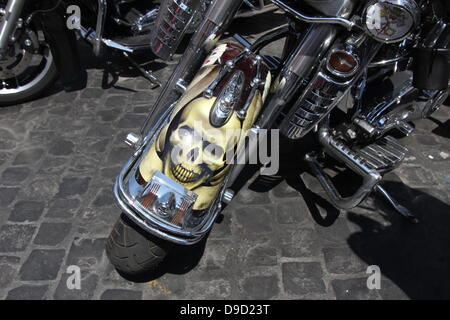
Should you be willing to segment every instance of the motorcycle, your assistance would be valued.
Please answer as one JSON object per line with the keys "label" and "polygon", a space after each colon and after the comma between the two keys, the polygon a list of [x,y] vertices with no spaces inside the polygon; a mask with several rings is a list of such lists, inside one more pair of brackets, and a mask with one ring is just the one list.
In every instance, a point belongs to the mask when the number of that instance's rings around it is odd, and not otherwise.
{"label": "motorcycle", "polygon": [[[185,35],[194,31],[209,4],[209,0],[199,1],[195,16],[183,11],[184,7],[173,7],[170,1],[116,0],[100,0],[96,1],[78,0],[69,1],[63,0],[32,1],[20,0],[0,0],[0,105],[14,104],[34,99],[51,86],[59,76],[62,86],[67,90],[75,90],[82,81],[82,72],[76,44],[77,37],[90,43],[96,56],[103,56],[107,48],[119,53],[150,82],[153,87],[159,86],[160,82],[151,71],[143,67],[133,55],[153,49],[157,57],[166,60],[171,59]],[[244,17],[273,10],[275,6],[266,6],[263,1],[248,0],[246,7],[242,8],[240,16]],[[182,22],[170,20],[175,16],[159,15],[161,5],[166,13],[173,9],[182,10],[176,14],[188,20]],[[164,22],[169,30],[170,38],[164,38],[162,34],[157,34],[153,27],[157,18],[160,27]],[[166,51],[162,52],[160,42],[165,44]]]}
{"label": "motorcycle", "polygon": [[[398,132],[409,136],[414,130],[412,121],[428,117],[439,108],[449,94],[450,60],[450,11],[441,0],[271,0],[285,14],[290,22],[266,33],[252,43],[237,34],[234,42],[218,42],[243,2],[239,0],[214,0],[210,5],[179,63],[163,89],[139,134],[130,132],[125,141],[134,151],[115,181],[114,195],[123,213],[116,223],[106,244],[106,252],[113,266],[123,274],[136,275],[157,270],[166,257],[176,245],[193,245],[206,237],[224,206],[231,202],[236,193],[233,186],[245,166],[263,145],[278,145],[277,135],[281,133],[281,141],[289,141],[305,152],[302,159],[309,171],[317,178],[332,204],[341,211],[357,207],[370,194],[377,192],[400,214],[411,222],[419,221],[410,211],[395,200],[380,183],[384,175],[400,166],[408,150],[394,136]],[[326,171],[331,160],[362,178],[352,195],[342,195]],[[193,0],[179,1],[172,0],[171,6],[186,6],[191,9],[181,12],[179,21],[188,21],[182,14],[196,15],[200,1]],[[262,48],[283,38],[284,46],[277,57],[262,54]],[[168,38],[177,33],[159,20],[154,27],[165,32]],[[262,170],[269,169],[273,161],[260,159]],[[161,42],[161,52],[166,50]]]}

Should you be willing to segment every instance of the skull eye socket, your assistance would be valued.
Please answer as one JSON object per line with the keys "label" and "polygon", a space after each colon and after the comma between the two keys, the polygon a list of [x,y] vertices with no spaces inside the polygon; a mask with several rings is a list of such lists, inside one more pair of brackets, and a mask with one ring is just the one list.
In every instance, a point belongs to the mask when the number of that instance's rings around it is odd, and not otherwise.
{"label": "skull eye socket", "polygon": [[203,144],[203,152],[204,152],[206,156],[208,156],[216,158],[222,158],[224,154],[224,152],[223,148],[216,144],[208,142],[209,141],[204,141]]}
{"label": "skull eye socket", "polygon": [[178,134],[179,134],[179,138],[183,140],[188,137],[192,136],[193,134],[193,130],[187,126],[184,126],[180,128]]}
{"label": "skull eye socket", "polygon": [[178,131],[178,135],[181,140],[202,141],[200,140],[202,140],[200,135],[194,130],[188,126],[184,125],[186,126],[182,126]]}

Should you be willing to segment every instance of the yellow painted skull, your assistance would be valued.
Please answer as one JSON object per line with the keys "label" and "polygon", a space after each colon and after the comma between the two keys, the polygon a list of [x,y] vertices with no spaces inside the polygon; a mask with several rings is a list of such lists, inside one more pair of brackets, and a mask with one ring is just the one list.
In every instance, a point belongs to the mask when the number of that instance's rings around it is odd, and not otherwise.
{"label": "yellow painted skull", "polygon": [[211,183],[214,184],[214,177],[227,167],[226,158],[227,152],[233,152],[240,137],[241,136],[232,133],[239,133],[241,129],[241,123],[235,114],[221,129],[212,127],[209,120],[211,109],[216,99],[197,98],[187,105],[175,118],[168,130],[165,138],[164,151],[161,157],[163,161],[163,173],[173,180],[182,184],[188,189],[193,190],[199,186]]}

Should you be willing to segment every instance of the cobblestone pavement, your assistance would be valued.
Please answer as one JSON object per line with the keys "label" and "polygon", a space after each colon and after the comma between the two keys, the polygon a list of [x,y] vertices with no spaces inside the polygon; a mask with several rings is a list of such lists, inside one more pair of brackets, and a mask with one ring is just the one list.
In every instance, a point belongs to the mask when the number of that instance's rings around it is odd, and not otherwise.
{"label": "cobblestone pavement", "polygon": [[[139,129],[159,90],[148,90],[149,84],[140,77],[120,77],[114,87],[102,89],[103,69],[88,63],[88,87],[78,92],[57,92],[34,102],[0,109],[0,299],[180,299],[383,299],[450,298],[450,257],[448,247],[450,240],[450,167],[449,128],[450,108],[444,107],[430,120],[419,121],[414,135],[400,140],[410,147],[410,153],[401,167],[387,177],[386,186],[405,205],[418,215],[421,221],[418,225],[408,224],[377,198],[368,198],[358,209],[340,213],[330,208],[316,181],[306,173],[300,178],[294,174],[267,192],[252,191],[248,184],[242,188],[234,202],[225,211],[206,242],[190,248],[180,249],[167,263],[164,274],[154,280],[138,283],[128,281],[119,276],[109,263],[104,252],[105,241],[120,212],[114,203],[112,192],[113,180],[131,152],[122,142],[126,132]],[[366,285],[368,265],[379,265],[382,273],[381,290],[369,290]],[[68,277],[67,268],[72,265],[80,266],[82,275],[81,290],[68,290],[66,283]],[[161,78],[167,79],[172,67],[156,71]]]}

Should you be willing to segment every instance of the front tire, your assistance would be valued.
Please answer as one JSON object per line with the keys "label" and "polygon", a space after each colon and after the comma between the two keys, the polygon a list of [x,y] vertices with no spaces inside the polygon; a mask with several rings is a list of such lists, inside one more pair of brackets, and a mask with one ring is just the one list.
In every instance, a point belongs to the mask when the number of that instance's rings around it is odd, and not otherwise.
{"label": "front tire", "polygon": [[133,222],[123,214],[122,214],[116,223],[108,239],[106,246],[106,252],[110,261],[117,270],[123,274],[131,276],[137,276],[146,274],[156,272],[166,257],[173,247],[173,244],[149,234],[145,232]]}
{"label": "front tire", "polygon": [[[19,28],[15,31],[16,40],[12,43],[9,43],[5,51],[0,59],[0,106],[4,106],[13,104],[17,104],[35,99],[41,95],[54,84],[58,77],[58,71],[50,48],[45,37],[42,25],[33,23]],[[6,0],[0,0],[0,24],[5,18],[5,14]]]}
{"label": "front tire", "polygon": [[52,57],[50,62],[49,60],[49,65],[45,67],[41,74],[36,75],[31,84],[24,88],[15,89],[10,89],[0,88],[0,106],[14,105],[26,102],[31,101],[39,97],[53,85],[57,79],[59,75],[57,68]]}

